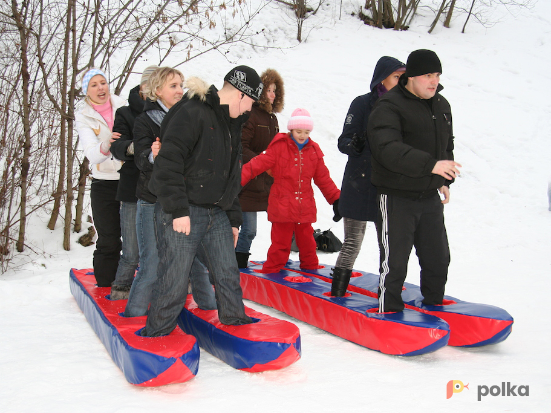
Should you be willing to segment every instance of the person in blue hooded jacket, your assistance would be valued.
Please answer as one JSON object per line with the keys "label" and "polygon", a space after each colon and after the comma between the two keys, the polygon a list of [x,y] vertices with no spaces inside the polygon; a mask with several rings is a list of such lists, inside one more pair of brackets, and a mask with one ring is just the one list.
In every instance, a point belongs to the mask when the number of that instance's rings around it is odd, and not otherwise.
{"label": "person in blue hooded jacket", "polygon": [[366,133],[368,118],[377,99],[398,84],[399,77],[405,72],[405,64],[393,57],[383,56],[377,62],[371,82],[369,93],[356,97],[351,104],[345,119],[343,130],[338,140],[338,149],[349,157],[342,182],[341,195],[338,205],[338,212],[334,219],[338,220],[340,214],[344,219],[344,242],[333,271],[333,278],[331,292],[332,296],[342,297],[345,293],[351,276],[353,266],[358,255],[365,235],[367,221],[375,222],[377,214],[376,201],[376,189],[371,182],[371,153]]}

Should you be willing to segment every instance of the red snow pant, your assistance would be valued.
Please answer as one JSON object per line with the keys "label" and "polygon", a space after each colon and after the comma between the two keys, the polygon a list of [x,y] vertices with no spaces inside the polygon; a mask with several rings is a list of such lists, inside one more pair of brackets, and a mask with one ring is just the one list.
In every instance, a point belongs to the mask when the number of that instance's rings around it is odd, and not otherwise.
{"label": "red snow pant", "polygon": [[313,234],[313,228],[310,223],[272,222],[271,237],[272,244],[269,249],[267,259],[263,266],[262,273],[270,273],[279,272],[286,264],[290,255],[293,232],[295,235],[295,240],[299,250],[300,268],[305,269],[317,269],[319,262],[316,252],[316,243]]}

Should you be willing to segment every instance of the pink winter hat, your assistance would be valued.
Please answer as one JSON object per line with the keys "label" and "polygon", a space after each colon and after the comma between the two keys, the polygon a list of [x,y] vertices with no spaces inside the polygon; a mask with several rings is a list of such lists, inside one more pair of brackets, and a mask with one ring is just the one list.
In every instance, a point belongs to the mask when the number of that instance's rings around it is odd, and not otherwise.
{"label": "pink winter hat", "polygon": [[313,121],[309,113],[306,109],[298,108],[293,111],[290,119],[289,119],[287,127],[289,131],[296,129],[303,129],[313,131]]}

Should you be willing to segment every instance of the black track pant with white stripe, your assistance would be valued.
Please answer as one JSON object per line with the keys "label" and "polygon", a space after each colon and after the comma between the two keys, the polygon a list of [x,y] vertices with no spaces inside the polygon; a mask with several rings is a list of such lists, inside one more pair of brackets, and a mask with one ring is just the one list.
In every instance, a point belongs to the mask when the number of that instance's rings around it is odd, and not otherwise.
{"label": "black track pant with white stripe", "polygon": [[408,261],[414,245],[421,269],[421,292],[424,298],[423,303],[428,305],[441,304],[443,299],[450,257],[447,235],[444,223],[443,205],[438,194],[426,199],[413,200],[392,195],[381,194],[377,196],[378,204],[377,229],[380,252],[379,312],[403,311],[404,305],[401,295],[403,285],[407,275]]}

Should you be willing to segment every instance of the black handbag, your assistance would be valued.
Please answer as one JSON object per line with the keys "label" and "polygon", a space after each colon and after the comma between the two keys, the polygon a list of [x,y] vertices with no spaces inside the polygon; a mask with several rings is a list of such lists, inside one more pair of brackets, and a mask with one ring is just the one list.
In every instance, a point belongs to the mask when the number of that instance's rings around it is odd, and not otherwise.
{"label": "black handbag", "polygon": [[[317,250],[325,252],[337,252],[341,250],[342,246],[342,242],[333,234],[331,230],[322,231],[318,229],[315,229],[313,235],[316,242],[316,246]],[[295,238],[293,233],[291,251],[296,252],[300,252],[296,244]]]}
{"label": "black handbag", "polygon": [[334,234],[331,230],[322,231],[318,229],[314,231],[314,238],[316,242],[317,248],[319,251],[328,252],[336,252],[340,251],[342,247],[342,243]]}

